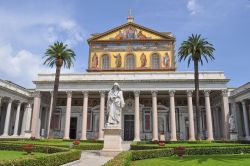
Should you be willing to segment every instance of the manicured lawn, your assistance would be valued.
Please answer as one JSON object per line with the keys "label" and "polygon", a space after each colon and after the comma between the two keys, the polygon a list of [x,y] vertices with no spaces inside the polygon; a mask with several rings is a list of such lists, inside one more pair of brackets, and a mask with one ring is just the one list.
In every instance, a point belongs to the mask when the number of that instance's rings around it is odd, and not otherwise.
{"label": "manicured lawn", "polygon": [[240,155],[217,155],[191,156],[187,156],[181,159],[180,158],[175,156],[169,157],[165,157],[150,159],[141,160],[133,161],[132,164],[134,166],[151,166],[155,165],[160,166],[198,166],[243,166],[249,166],[250,164],[250,154],[246,154],[242,155],[238,154]]}
{"label": "manicured lawn", "polygon": [[[10,160],[20,158],[28,157],[31,155],[27,155],[27,153],[26,152],[18,151],[8,151],[0,150],[0,160]],[[40,156],[45,155],[47,154],[35,152],[32,152],[32,156]]]}

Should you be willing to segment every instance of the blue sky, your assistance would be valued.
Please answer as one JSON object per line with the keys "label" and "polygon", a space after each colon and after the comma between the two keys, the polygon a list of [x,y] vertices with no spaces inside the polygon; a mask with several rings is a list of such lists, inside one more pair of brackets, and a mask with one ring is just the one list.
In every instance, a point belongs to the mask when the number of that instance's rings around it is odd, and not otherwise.
{"label": "blue sky", "polygon": [[[10,0],[6,1],[0,1],[0,78],[10,80],[23,86],[29,88],[33,88],[32,80],[36,79],[37,73],[52,72],[55,70],[42,65],[44,53],[48,45],[58,40],[68,43],[71,48],[76,52],[77,57],[73,68],[69,71],[63,69],[63,72],[85,72],[87,67],[88,55],[88,46],[86,41],[92,33],[103,32],[110,29],[125,23],[128,15],[128,10],[132,8],[132,14],[135,18],[135,22],[158,31],[170,31],[176,36],[177,40],[176,50],[182,41],[187,39],[188,36],[193,33],[199,33],[215,46],[215,61],[206,64],[200,68],[200,70],[217,71],[224,71],[227,77],[231,80],[228,85],[235,87],[250,81],[250,55],[249,51],[250,47],[250,0],[122,0],[107,0],[103,1],[91,0],[45,0],[41,1],[27,0]],[[178,71],[194,70],[192,67],[188,68],[186,62],[178,63]]]}

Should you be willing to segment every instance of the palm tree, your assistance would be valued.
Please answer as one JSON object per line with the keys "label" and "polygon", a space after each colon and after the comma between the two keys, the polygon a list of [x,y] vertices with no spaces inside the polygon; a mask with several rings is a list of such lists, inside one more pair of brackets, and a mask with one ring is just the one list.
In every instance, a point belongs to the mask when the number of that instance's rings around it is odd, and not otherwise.
{"label": "palm tree", "polygon": [[195,34],[191,34],[193,35],[189,36],[187,41],[183,41],[178,51],[179,60],[180,62],[183,60],[185,61],[187,58],[188,62],[188,67],[193,60],[194,64],[195,91],[196,97],[196,112],[197,132],[197,139],[199,140],[201,139],[200,132],[200,119],[199,100],[199,62],[202,66],[204,58],[207,63],[209,59],[214,60],[213,52],[214,50],[213,45],[208,42],[204,37],[203,39],[199,33],[199,35]]}
{"label": "palm tree", "polygon": [[44,62],[44,65],[47,65],[52,68],[55,66],[56,66],[56,71],[55,78],[53,95],[52,106],[52,110],[49,115],[49,121],[48,128],[47,137],[49,136],[50,126],[51,116],[53,111],[55,111],[56,107],[58,93],[59,81],[60,73],[62,65],[63,66],[69,69],[70,69],[73,64],[73,62],[75,59],[75,54],[73,50],[69,49],[67,45],[62,43],[63,42],[56,42],[52,45],[49,45],[49,48],[46,50],[45,55],[43,58],[46,58]]}

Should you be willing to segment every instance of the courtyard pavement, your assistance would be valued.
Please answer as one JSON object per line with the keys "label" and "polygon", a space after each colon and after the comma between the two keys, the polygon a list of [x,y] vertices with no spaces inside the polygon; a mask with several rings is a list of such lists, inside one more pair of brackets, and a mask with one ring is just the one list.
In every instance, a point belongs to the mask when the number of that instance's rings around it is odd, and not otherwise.
{"label": "courtyard pavement", "polygon": [[[102,165],[114,157],[109,157],[101,156],[100,154],[100,150],[87,150],[82,152],[80,160],[75,161],[64,165],[62,166],[100,166]],[[122,144],[123,151],[127,151],[131,148],[130,147],[131,142],[127,141],[123,141]]]}

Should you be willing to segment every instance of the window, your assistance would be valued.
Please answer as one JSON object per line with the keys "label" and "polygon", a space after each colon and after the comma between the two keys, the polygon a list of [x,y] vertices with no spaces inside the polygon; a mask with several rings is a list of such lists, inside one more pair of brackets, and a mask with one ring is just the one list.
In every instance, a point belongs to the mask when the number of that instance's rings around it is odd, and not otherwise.
{"label": "window", "polygon": [[134,55],[128,55],[126,56],[125,67],[127,69],[134,69],[135,67],[135,62]]}
{"label": "window", "polygon": [[102,58],[102,69],[106,70],[109,69],[109,60],[110,62],[109,57],[108,55],[103,55]]}
{"label": "window", "polygon": [[151,65],[153,69],[159,69],[160,67],[160,58],[158,54],[153,54],[151,57]]}

